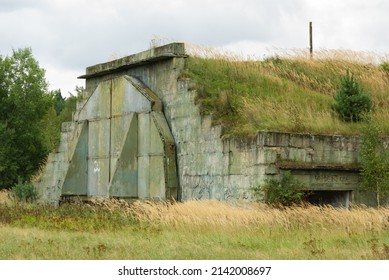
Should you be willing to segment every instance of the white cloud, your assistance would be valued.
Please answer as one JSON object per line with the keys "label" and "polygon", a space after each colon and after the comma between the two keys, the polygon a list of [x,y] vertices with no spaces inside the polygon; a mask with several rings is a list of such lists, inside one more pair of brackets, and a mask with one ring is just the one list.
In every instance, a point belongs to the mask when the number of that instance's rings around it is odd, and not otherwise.
{"label": "white cloud", "polygon": [[308,48],[308,21],[314,22],[314,48],[343,48],[389,52],[389,35],[386,31],[389,21],[386,13],[389,9],[389,2],[382,0],[357,1],[353,0],[319,0],[315,1],[301,0],[243,0],[239,1],[233,0],[98,0],[0,0],[0,53],[4,55],[9,54],[13,48],[32,47],[33,53],[42,66],[46,67],[48,79],[53,88],[68,88],[71,83],[75,83],[71,90],[78,84],[77,76],[82,74],[87,66],[107,61],[115,54],[126,55],[148,48],[154,34],[180,41],[184,41],[214,47],[223,47],[243,53],[261,55],[269,48]]}

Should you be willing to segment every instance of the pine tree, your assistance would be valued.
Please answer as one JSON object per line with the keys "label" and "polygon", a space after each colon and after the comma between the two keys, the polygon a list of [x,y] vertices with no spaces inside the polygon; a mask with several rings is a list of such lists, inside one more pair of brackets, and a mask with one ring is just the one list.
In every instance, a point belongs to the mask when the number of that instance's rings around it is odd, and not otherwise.
{"label": "pine tree", "polygon": [[334,96],[335,102],[332,106],[332,108],[344,121],[349,122],[356,122],[361,121],[364,115],[369,112],[373,109],[373,105],[370,96],[363,92],[359,84],[353,76],[347,71],[346,75],[340,78],[340,86],[338,90]]}

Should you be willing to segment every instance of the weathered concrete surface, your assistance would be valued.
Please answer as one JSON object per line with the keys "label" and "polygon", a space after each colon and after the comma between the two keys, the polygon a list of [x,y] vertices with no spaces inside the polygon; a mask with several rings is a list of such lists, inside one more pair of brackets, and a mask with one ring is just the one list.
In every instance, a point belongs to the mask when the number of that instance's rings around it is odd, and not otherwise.
{"label": "weathered concrete surface", "polygon": [[[187,57],[184,44],[174,43],[117,60],[88,67],[82,78],[86,79],[85,100],[79,102],[74,123],[64,127],[59,153],[51,155],[40,185],[45,199],[57,199],[63,193],[79,195],[126,196],[145,198],[161,198],[176,197],[181,200],[198,199],[216,199],[220,200],[241,199],[254,199],[252,189],[259,186],[267,179],[279,176],[283,170],[289,170],[316,191],[337,191],[349,194],[352,201],[369,203],[370,197],[359,193],[359,139],[355,137],[278,133],[260,133],[250,138],[222,138],[222,126],[212,126],[212,116],[201,116],[195,101],[196,93],[192,81],[181,76]],[[100,99],[99,95],[114,93],[110,99]],[[104,138],[95,135],[111,135],[111,142]],[[88,153],[88,163],[79,161]],[[137,181],[137,187],[124,188],[127,181],[132,187]],[[79,144],[80,139],[86,139],[89,145]]]}

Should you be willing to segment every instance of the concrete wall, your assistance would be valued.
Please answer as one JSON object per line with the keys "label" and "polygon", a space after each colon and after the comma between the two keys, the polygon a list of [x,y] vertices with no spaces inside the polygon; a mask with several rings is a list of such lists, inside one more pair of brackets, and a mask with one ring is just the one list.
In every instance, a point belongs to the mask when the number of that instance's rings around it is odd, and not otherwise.
{"label": "concrete wall", "polygon": [[[223,138],[221,125],[212,126],[212,116],[201,116],[195,101],[196,93],[192,81],[181,76],[184,69],[186,56],[184,44],[174,43],[110,62],[88,67],[85,75],[79,77],[86,80],[85,100],[92,98],[92,94],[104,81],[126,76],[134,80],[132,84],[136,87],[136,81],[140,81],[158,97],[148,101],[160,113],[151,115],[153,120],[166,118],[164,131],[171,131],[171,139],[163,143],[165,151],[171,150],[172,154],[176,153],[176,160],[172,163],[176,168],[176,174],[171,168],[169,178],[178,178],[177,198],[181,200],[198,199],[216,199],[220,200],[253,199],[253,188],[257,187],[267,179],[278,176],[284,170],[290,170],[300,179],[318,191],[343,191],[351,193],[350,199],[356,202],[368,201],[369,197],[360,195],[357,189],[359,184],[358,156],[359,138],[353,137],[276,133],[259,133],[253,138]],[[150,158],[141,152],[138,155],[138,164],[143,166],[139,171],[146,174],[152,172]],[[70,163],[59,153],[48,165],[60,162],[57,169],[60,174]],[[85,128],[70,124],[74,137],[90,137],[83,132]],[[87,147],[72,145],[68,149],[71,153],[81,156]],[[142,193],[151,185],[143,179],[139,181],[138,196],[145,197]],[[146,126],[151,120],[140,114],[137,120],[139,127]],[[49,178],[43,189],[53,188],[56,178]],[[112,99],[120,104],[134,100],[134,96],[128,96],[128,100],[122,98]],[[80,180],[76,189],[82,192],[85,187],[85,178]],[[98,112],[104,107],[103,103],[91,111]],[[59,190],[48,196],[58,196]],[[139,86],[138,91],[145,91],[145,87]],[[85,101],[79,104],[80,109],[85,105]],[[68,137],[65,128],[63,138]],[[158,160],[167,160],[165,155]],[[169,138],[160,133],[162,139]],[[155,142],[152,135],[150,145]],[[50,170],[57,170],[52,165]],[[141,101],[137,106],[143,106]],[[57,179],[62,180],[62,174]],[[157,130],[162,130],[156,125]],[[76,113],[75,119],[79,118]]]}

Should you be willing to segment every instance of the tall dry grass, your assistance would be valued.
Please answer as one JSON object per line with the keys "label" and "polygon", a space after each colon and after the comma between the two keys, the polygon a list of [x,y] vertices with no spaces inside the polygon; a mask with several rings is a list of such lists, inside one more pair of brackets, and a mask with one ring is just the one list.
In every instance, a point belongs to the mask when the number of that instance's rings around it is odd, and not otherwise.
{"label": "tall dry grass", "polygon": [[265,204],[259,203],[235,202],[225,202],[210,200],[194,200],[181,203],[179,202],[140,202],[128,203],[124,201],[116,200],[93,200],[94,204],[112,211],[119,211],[128,216],[135,217],[137,221],[168,226],[178,226],[191,227],[202,226],[216,228],[222,227],[225,228],[280,227],[286,230],[295,229],[300,229],[319,228],[323,230],[345,229],[350,230],[372,230],[381,231],[389,229],[389,207],[383,207],[380,208],[354,207],[350,210],[328,206],[322,206],[306,205],[283,208],[275,208]]}
{"label": "tall dry grass", "polygon": [[389,259],[389,243],[388,226],[389,208],[354,208],[350,210],[306,205],[281,209],[262,204],[237,202],[232,203],[215,201],[159,202],[136,201],[131,203],[119,200],[94,200],[89,204],[78,204],[62,205],[57,209],[34,205],[19,204],[12,206],[0,205],[0,237],[3,241],[0,245],[0,259]]}

